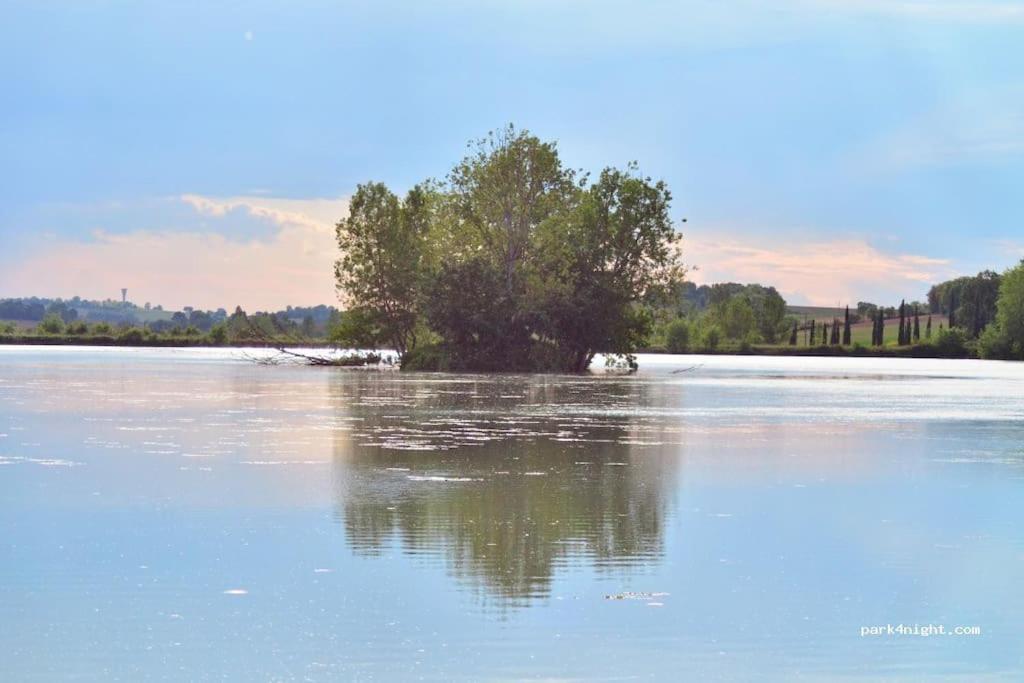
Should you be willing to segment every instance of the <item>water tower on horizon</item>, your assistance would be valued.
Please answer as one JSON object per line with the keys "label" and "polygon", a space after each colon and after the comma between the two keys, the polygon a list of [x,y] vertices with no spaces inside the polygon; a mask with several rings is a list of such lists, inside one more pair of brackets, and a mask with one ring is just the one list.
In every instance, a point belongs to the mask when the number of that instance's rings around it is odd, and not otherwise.
{"label": "water tower on horizon", "polygon": [[126,302],[127,288],[121,288],[122,298],[122,304],[126,306]]}

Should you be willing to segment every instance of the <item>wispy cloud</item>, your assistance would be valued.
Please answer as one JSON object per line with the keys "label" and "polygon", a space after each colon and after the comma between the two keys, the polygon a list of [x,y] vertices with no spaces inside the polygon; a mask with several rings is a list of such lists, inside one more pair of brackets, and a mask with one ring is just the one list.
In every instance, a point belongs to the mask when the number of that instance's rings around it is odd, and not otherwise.
{"label": "wispy cloud", "polygon": [[[177,308],[188,305],[206,308],[242,306],[249,310],[336,301],[332,266],[337,255],[333,225],[348,212],[346,199],[288,199],[258,196],[214,197],[190,193],[174,200],[175,205],[187,208],[195,223],[174,229],[119,231],[98,229],[87,240],[55,240],[0,272],[0,292],[11,295],[31,294],[66,297],[76,294],[92,298],[116,296],[121,287],[128,287],[131,298]],[[700,283],[728,281],[757,282],[778,287],[791,302],[827,305],[864,300],[892,301],[923,296],[930,284],[957,273],[949,259],[877,248],[862,238],[829,239],[796,237],[776,230],[737,231],[727,228],[688,232],[683,247],[684,260],[695,268],[690,277]],[[217,227],[244,219],[252,220],[253,230],[239,233],[237,224],[228,235]],[[999,247],[1020,252],[1021,245],[1007,241]]]}
{"label": "wispy cloud", "polygon": [[900,129],[884,135],[854,155],[854,165],[870,171],[888,168],[976,163],[1024,156],[1024,85],[990,90],[969,92],[922,116]]}
{"label": "wispy cloud", "polygon": [[950,22],[983,23],[1024,21],[1024,6],[1015,1],[997,0],[806,0],[800,4],[817,9],[850,14],[893,16],[911,19]]}
{"label": "wispy cloud", "polygon": [[1019,258],[1024,259],[1024,242],[1012,239],[995,240],[993,243],[997,250],[1007,255],[1011,258]]}
{"label": "wispy cloud", "polygon": [[854,304],[859,300],[881,299],[886,301],[923,296],[929,285],[952,273],[950,260],[914,254],[889,254],[874,247],[865,241],[856,239],[801,241],[796,239],[756,240],[720,234],[697,233],[688,235],[683,246],[685,261],[696,268],[690,278],[701,284],[726,281],[753,282],[776,286],[791,302],[817,305]]}
{"label": "wispy cloud", "polygon": [[236,211],[246,212],[256,220],[273,222],[275,229],[269,237],[231,238],[215,231],[140,231],[121,233],[96,230],[91,241],[60,242],[14,265],[3,278],[27,293],[65,297],[73,294],[102,298],[113,295],[126,286],[135,301],[149,300],[176,308],[189,305],[206,308],[242,306],[248,309],[276,308],[291,304],[331,303],[335,298],[332,268],[336,253],[332,224],[347,213],[346,199],[318,199],[304,200],[257,197],[214,198],[188,194],[179,200],[204,216],[216,220]]}
{"label": "wispy cloud", "polygon": [[761,0],[730,0],[726,3],[703,0],[641,0],[629,3],[606,0],[522,0],[516,4],[457,0],[411,7],[406,14],[419,23],[428,23],[445,16],[466,28],[454,38],[469,44],[491,48],[495,45],[544,54],[605,54],[609,49],[627,51],[658,49],[696,49],[786,44],[812,35],[819,38],[826,31],[842,37],[852,27],[848,24],[864,19],[877,20],[911,30],[927,25],[995,25],[1024,22],[1024,8],[1019,3],[996,0],[780,0],[772,3]]}

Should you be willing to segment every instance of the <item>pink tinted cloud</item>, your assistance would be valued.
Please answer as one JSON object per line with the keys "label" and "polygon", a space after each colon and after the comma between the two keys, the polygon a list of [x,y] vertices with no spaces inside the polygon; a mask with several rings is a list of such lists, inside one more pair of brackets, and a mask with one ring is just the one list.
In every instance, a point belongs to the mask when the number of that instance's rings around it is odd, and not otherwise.
{"label": "pink tinted cloud", "polygon": [[[211,222],[242,211],[264,226],[268,220],[277,228],[269,238],[233,239],[212,231],[139,231],[125,234],[97,231],[91,242],[58,242],[1,274],[6,292],[16,282],[18,291],[41,296],[119,298],[121,287],[127,287],[132,301],[160,303],[171,309],[189,305],[206,308],[242,306],[248,310],[275,309],[286,306],[337,302],[332,270],[337,254],[333,225],[348,212],[345,199],[284,199],[255,196],[220,198],[186,194],[179,199]],[[879,298],[889,301],[923,296],[929,284],[950,275],[949,261],[915,254],[890,254],[857,239],[818,241],[754,238],[724,231],[713,233],[687,233],[683,246],[684,261],[695,268],[689,276],[698,283],[734,281],[775,285],[791,302],[827,305]]]}
{"label": "pink tinted cloud", "polygon": [[241,207],[255,218],[273,220],[278,230],[268,239],[233,240],[215,232],[161,232],[143,231],[117,234],[96,230],[93,241],[58,243],[18,264],[5,274],[5,281],[18,284],[18,289],[37,295],[67,297],[77,294],[87,298],[119,298],[121,286],[129,289],[129,298],[138,303],[148,301],[176,309],[187,305],[212,309],[240,305],[249,310],[277,309],[285,306],[336,302],[332,265],[337,255],[332,224],[347,212],[346,200],[287,200],[251,197],[214,199],[190,195],[181,199],[203,214],[215,218]]}
{"label": "pink tinted cloud", "polygon": [[686,237],[683,246],[684,261],[696,269],[690,272],[690,279],[700,284],[726,281],[753,282],[774,286],[792,302],[825,306],[883,297],[887,300],[922,297],[931,284],[951,274],[949,260],[913,254],[891,254],[881,251],[862,240],[844,239],[827,241],[778,240],[770,243],[745,237],[741,239],[727,235],[711,236],[697,233]]}

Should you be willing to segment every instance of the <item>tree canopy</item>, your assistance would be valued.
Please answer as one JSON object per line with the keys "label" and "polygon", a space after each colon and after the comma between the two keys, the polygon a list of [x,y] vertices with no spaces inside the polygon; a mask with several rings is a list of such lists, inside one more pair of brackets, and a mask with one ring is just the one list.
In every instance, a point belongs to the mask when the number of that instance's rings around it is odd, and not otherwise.
{"label": "tree canopy", "polygon": [[336,265],[337,286],[349,305],[340,327],[352,341],[392,347],[403,356],[403,366],[445,369],[583,371],[598,352],[630,355],[644,342],[652,320],[640,302],[661,290],[678,285],[683,275],[676,232],[669,216],[671,195],[665,184],[641,175],[634,163],[623,170],[606,167],[595,179],[563,166],[556,145],[509,126],[471,144],[469,154],[440,182],[424,182],[400,200],[380,182],[360,185],[350,206],[351,214],[336,225],[341,255]]}
{"label": "tree canopy", "polygon": [[996,305],[995,322],[986,328],[980,339],[980,352],[983,357],[1024,360],[1024,259],[1017,266],[1008,270],[1001,276]]}
{"label": "tree canopy", "polygon": [[977,337],[996,318],[996,302],[999,295],[1001,275],[992,271],[983,271],[974,276],[965,276],[946,281],[933,286],[928,293],[929,310],[933,313],[943,313],[949,315],[956,325],[962,327],[970,337]]}

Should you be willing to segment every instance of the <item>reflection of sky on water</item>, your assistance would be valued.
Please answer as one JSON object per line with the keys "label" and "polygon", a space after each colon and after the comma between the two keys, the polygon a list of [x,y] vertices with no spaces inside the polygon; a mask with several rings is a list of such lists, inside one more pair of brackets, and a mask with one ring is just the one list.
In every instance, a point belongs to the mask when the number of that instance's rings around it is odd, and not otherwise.
{"label": "reflection of sky on water", "polygon": [[[1024,499],[1024,369],[1010,364],[852,359],[643,358],[639,377],[421,376],[251,365],[222,350],[138,351],[0,348],[0,624],[4,624],[0,675],[5,679],[99,678],[476,679],[647,677],[725,679],[916,679],[920,676],[1013,679],[1022,674],[1024,534],[1018,523]],[[859,626],[887,622],[981,625],[982,638],[861,640]]]}

